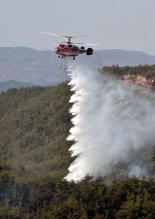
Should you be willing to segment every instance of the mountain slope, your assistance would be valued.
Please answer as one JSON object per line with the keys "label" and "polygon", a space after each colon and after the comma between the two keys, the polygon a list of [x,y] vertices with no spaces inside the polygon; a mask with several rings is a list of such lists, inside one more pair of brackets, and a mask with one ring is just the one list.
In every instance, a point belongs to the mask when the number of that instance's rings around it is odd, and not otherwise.
{"label": "mountain slope", "polygon": [[[3,82],[13,80],[19,82],[29,83],[35,85],[55,85],[61,82],[68,80],[68,76],[64,70],[60,69],[61,61],[54,52],[50,51],[38,51],[33,49],[20,47],[0,47],[0,82]],[[96,67],[104,66],[118,65],[122,66],[127,65],[154,64],[155,62],[155,56],[148,55],[142,52],[136,52],[121,50],[103,50],[101,51],[94,51],[93,55],[88,57],[84,54],[79,56],[75,62],[75,63],[84,64],[88,63],[88,65],[93,62],[98,66]]]}
{"label": "mountain slope", "polygon": [[7,91],[8,89],[15,88],[29,87],[33,85],[29,83],[28,83],[13,81],[15,80],[9,80],[11,81],[0,82],[0,92],[3,91]]}
{"label": "mountain slope", "polygon": [[[106,185],[104,179],[100,179],[93,181],[91,177],[87,177],[81,182],[77,183],[64,181],[63,178],[67,173],[67,169],[72,159],[68,150],[71,144],[66,141],[71,125],[69,111],[70,105],[68,102],[71,95],[70,89],[66,82],[54,87],[36,87],[17,89],[12,89],[6,92],[0,94],[0,189],[0,218],[23,219],[33,218],[34,219],[41,219],[45,218],[49,219],[62,218],[70,219],[81,218],[115,218],[119,219],[124,218],[153,218],[155,214],[155,190],[154,175],[155,159],[148,165],[152,171],[152,179],[132,178],[130,179],[116,180],[114,173],[110,178],[114,181],[110,184]],[[155,154],[147,149],[143,152],[146,161],[146,157]],[[124,170],[124,166],[120,164],[116,168]],[[120,68],[117,68],[118,72],[122,72]]]}
{"label": "mountain slope", "polygon": [[0,159],[1,167],[6,166],[12,169],[10,173],[17,180],[23,181],[24,180],[31,181],[41,178],[47,177],[52,178],[63,177],[67,172],[67,165],[69,165],[70,156],[68,152],[68,143],[66,140],[69,130],[70,124],[70,116],[68,112],[70,104],[69,103],[70,92],[66,84],[62,84],[57,87],[49,88],[30,88],[17,90],[15,89],[10,90],[6,93],[2,93],[0,96],[0,118],[1,116],[0,125],[0,130],[1,134],[0,139]]}
{"label": "mountain slope", "polygon": [[150,65],[155,63],[155,56],[147,54],[143,52],[137,51],[130,51],[115,49],[111,49],[113,50],[108,50],[98,51],[98,55],[99,57],[102,61],[102,66],[108,66],[114,65],[125,66],[136,66],[141,64],[142,65],[148,64]]}
{"label": "mountain slope", "polygon": [[32,49],[28,48],[16,47],[12,48],[11,47],[7,48],[0,48],[0,82],[5,81],[12,80],[20,82],[24,82],[33,84],[34,85],[54,85],[66,80],[67,79],[67,75],[61,70],[60,69],[59,61],[57,57],[58,56],[55,56],[53,52],[49,51],[39,51]]}

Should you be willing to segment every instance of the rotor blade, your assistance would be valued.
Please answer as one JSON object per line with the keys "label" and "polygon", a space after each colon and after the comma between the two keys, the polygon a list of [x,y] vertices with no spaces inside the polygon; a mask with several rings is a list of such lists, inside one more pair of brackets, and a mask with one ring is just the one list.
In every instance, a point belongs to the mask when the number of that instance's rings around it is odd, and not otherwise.
{"label": "rotor blade", "polygon": [[53,33],[45,32],[40,32],[40,33],[54,36],[58,36],[68,38],[73,38],[77,36],[71,36],[61,35]]}
{"label": "rotor blade", "polygon": [[76,44],[83,45],[85,43],[77,43],[71,42],[71,44]]}
{"label": "rotor blade", "polygon": [[97,46],[100,44],[84,44],[87,45],[91,45],[94,46],[92,45]]}
{"label": "rotor blade", "polygon": [[82,43],[78,43],[80,42],[74,43],[73,42],[70,44],[74,44],[87,45],[92,45],[96,46],[100,44],[94,44]]}
{"label": "rotor blade", "polygon": [[70,38],[83,37],[88,36],[86,35],[82,35],[70,36],[65,35],[65,36],[62,37]]}
{"label": "rotor blade", "polygon": [[74,38],[76,36],[71,36],[61,35],[53,33],[45,32],[39,32],[41,33],[54,36],[59,36],[69,38]]}
{"label": "rotor blade", "polygon": [[50,42],[62,43],[63,44],[68,42],[65,41],[53,41],[53,40]]}
{"label": "rotor blade", "polygon": [[81,35],[75,36],[73,37],[84,37],[88,36],[86,33],[85,35]]}
{"label": "rotor blade", "polygon": [[53,33],[45,32],[39,32],[41,33],[54,36],[59,36],[69,38],[81,37],[88,36],[86,35],[72,36],[62,35]]}
{"label": "rotor blade", "polygon": [[74,38],[76,36],[70,36],[60,35],[63,37],[70,38]]}
{"label": "rotor blade", "polygon": [[43,32],[39,32],[41,33],[54,36],[62,36],[54,33]]}

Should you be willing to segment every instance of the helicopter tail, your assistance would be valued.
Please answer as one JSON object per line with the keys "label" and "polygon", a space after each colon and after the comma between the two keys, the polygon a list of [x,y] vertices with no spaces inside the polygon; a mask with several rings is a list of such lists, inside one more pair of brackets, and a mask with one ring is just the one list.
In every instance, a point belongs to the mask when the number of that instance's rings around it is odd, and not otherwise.
{"label": "helicopter tail", "polygon": [[86,52],[87,55],[92,55],[93,53],[93,49],[92,48],[88,48]]}

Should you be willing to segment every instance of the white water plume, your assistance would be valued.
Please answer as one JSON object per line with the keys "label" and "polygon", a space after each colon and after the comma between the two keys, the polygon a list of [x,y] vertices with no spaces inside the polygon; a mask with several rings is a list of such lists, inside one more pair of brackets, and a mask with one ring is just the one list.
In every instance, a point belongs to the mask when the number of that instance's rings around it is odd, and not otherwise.
{"label": "white water plume", "polygon": [[[69,167],[69,173],[66,177],[67,180],[71,180],[80,181],[87,175],[96,177],[105,176],[110,172],[114,165],[116,165],[120,162],[126,163],[132,150],[138,150],[147,146],[155,146],[155,101],[153,92],[145,88],[142,88],[129,85],[112,77],[105,73],[100,73],[96,70],[84,67],[80,67],[72,68],[70,74],[71,80],[69,84],[74,92],[70,100],[73,105],[70,111],[73,116],[72,122],[73,126],[71,129],[67,140],[72,140],[75,142],[70,149],[72,156],[78,156]],[[129,168],[129,176],[136,174],[133,168]],[[140,174],[140,169],[144,168],[138,167],[138,177]]]}

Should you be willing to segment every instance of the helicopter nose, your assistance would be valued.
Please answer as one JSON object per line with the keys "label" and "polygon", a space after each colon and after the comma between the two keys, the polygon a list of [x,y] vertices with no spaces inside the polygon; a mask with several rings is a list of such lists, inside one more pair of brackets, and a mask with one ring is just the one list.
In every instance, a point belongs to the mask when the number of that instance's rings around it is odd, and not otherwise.
{"label": "helicopter nose", "polygon": [[54,50],[55,54],[56,53],[58,52],[58,48],[57,46]]}

